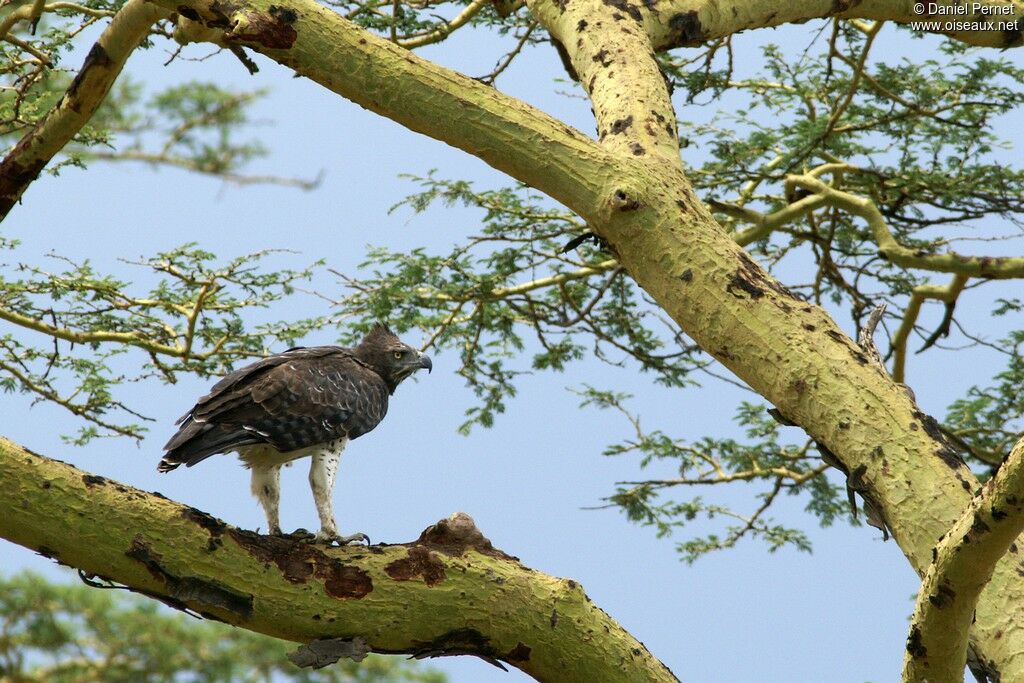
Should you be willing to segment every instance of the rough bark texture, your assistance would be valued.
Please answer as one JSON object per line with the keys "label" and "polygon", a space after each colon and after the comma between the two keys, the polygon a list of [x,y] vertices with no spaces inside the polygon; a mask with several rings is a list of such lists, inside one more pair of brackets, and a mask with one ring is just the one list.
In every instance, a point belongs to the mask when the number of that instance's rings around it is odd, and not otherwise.
{"label": "rough bark texture", "polygon": [[491,545],[462,512],[431,526],[413,543],[385,546],[328,548],[289,538],[265,536],[235,528],[200,511],[32,453],[0,437],[0,536],[87,573],[117,582],[176,607],[273,636],[304,643],[327,638],[364,638],[371,651],[426,656],[469,654],[510,664],[543,681],[676,681],[675,677],[636,640],[589,600],[578,583],[533,571]]}
{"label": "rough bark texture", "polygon": [[623,157],[642,157],[656,156],[661,163],[681,168],[676,120],[667,86],[655,57],[652,43],[640,22],[642,5],[618,0],[576,0],[566,3],[530,2],[531,10],[565,48],[574,70],[590,98],[597,119],[599,140],[604,148]]}
{"label": "rough bark texture", "polygon": [[[746,0],[656,0],[638,3],[645,9],[643,17],[657,49],[698,45],[704,41],[727,36],[745,30],[768,27],[826,17],[859,18],[907,23],[950,18],[946,15],[927,13],[927,5],[934,4],[944,8],[954,5],[978,6],[978,12],[954,17],[965,22],[996,19],[1010,22],[1024,19],[1024,4],[1018,0],[986,0],[977,3],[954,0],[940,0],[924,3],[926,10],[923,14],[915,11],[916,0],[779,0],[767,2]],[[1005,31],[979,30],[961,30],[939,31],[968,44],[997,48],[1020,47],[1024,41],[1020,30],[1024,21],[1018,21],[1016,30]],[[1007,15],[990,13],[991,8],[1013,6],[1013,12]]]}
{"label": "rough bark texture", "polygon": [[1024,438],[1017,444],[996,475],[983,486],[959,520],[934,549],[932,563],[922,581],[907,643],[903,680],[907,683],[918,681],[953,681],[962,679],[967,655],[967,643],[960,634],[967,632],[974,618],[975,606],[997,563],[1008,554],[1020,566],[1020,550],[1014,541],[1024,530]]}
{"label": "rough bark texture", "polygon": [[[536,187],[562,202],[581,201],[592,204],[599,201],[603,183],[612,182],[615,157],[580,132],[541,111],[462,74],[438,66],[382,38],[369,33],[312,0],[284,3],[268,0],[251,3],[240,0],[201,0],[185,3],[174,0],[154,0],[166,9],[185,8],[191,18],[190,31],[178,36],[183,41],[194,35],[210,40],[208,29],[220,28],[220,43],[252,48],[367,109],[387,117],[408,128],[460,148],[513,177],[529,182],[530,177],[541,184]],[[587,175],[600,168],[597,177]]]}

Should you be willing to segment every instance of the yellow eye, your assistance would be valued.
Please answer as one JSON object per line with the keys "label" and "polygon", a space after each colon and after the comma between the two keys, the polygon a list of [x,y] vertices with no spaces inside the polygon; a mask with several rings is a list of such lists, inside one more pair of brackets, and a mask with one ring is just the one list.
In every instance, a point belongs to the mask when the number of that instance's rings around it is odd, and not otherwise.
{"label": "yellow eye", "polygon": [[399,359],[403,356],[403,352],[401,351],[395,351],[393,355],[394,355],[394,358]]}

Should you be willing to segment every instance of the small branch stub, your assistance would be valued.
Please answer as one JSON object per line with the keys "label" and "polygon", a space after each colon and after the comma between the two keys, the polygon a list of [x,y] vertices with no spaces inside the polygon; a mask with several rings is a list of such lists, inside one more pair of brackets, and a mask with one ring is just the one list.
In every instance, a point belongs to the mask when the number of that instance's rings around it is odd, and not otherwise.
{"label": "small branch stub", "polygon": [[286,656],[292,663],[301,668],[320,669],[345,658],[358,662],[363,660],[370,651],[365,639],[361,637],[357,637],[350,639],[338,638],[320,639],[301,646]]}

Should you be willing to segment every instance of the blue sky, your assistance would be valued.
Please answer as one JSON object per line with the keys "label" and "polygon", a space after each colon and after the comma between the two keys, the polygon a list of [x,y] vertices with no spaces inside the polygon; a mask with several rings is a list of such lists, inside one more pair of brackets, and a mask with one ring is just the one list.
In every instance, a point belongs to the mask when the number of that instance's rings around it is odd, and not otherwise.
{"label": "blue sky", "polygon": [[[473,397],[454,373],[457,359],[443,354],[434,358],[434,371],[400,387],[383,426],[350,446],[343,459],[334,500],[341,532],[366,531],[374,541],[401,542],[415,538],[424,527],[456,511],[467,511],[493,543],[539,571],[580,581],[592,599],[626,627],[683,679],[702,681],[886,681],[898,676],[917,577],[893,542],[883,543],[877,529],[840,526],[820,531],[797,499],[781,500],[775,518],[807,530],[815,546],[813,555],[785,549],[771,555],[755,542],[687,565],[679,561],[670,541],[628,523],[614,510],[585,510],[613,490],[614,481],[638,478],[635,461],[601,457],[602,447],[625,436],[628,425],[612,413],[577,408],[579,399],[565,388],[587,383],[631,392],[644,423],[684,438],[737,435],[731,416],[741,391],[716,385],[674,393],[651,385],[648,379],[589,360],[574,365],[565,373],[526,376],[515,399],[493,429],[462,437],[455,433]],[[269,186],[239,188],[169,169],[154,171],[139,165],[96,165],[87,172],[71,169],[36,182],[4,225],[4,235],[24,241],[18,260],[37,260],[50,249],[126,276],[131,271],[117,259],[147,255],[192,240],[226,258],[262,248],[289,248],[301,253],[279,257],[296,267],[322,257],[335,269],[352,273],[370,244],[442,247],[476,230],[471,211],[436,211],[417,217],[386,210],[415,188],[397,177],[403,172],[473,179],[485,188],[508,182],[480,161],[367,112],[260,57],[261,72],[251,79],[231,55],[163,67],[163,50],[132,57],[128,71],[153,86],[194,78],[273,90],[254,112],[263,123],[252,131],[272,152],[248,171],[308,177],[325,170],[323,186],[311,193]],[[79,449],[64,445],[57,436],[74,428],[61,409],[5,396],[0,433],[35,450],[207,511],[235,525],[251,528],[265,524],[260,509],[248,492],[248,473],[231,457],[213,458],[194,468],[159,476],[155,466],[176,419],[209,384],[186,378],[177,385],[132,386],[125,394],[141,411],[160,419],[140,448],[126,441],[100,441]],[[498,86],[593,134],[588,103],[556,94],[551,77],[565,77],[553,48],[532,49],[498,81]],[[910,358],[910,381],[924,410],[940,415],[963,387],[986,381],[996,369],[989,354],[975,352],[941,374],[943,355]],[[459,33],[446,44],[420,53],[474,76],[488,72],[505,46],[490,36]],[[283,474],[282,526],[314,528],[317,520],[301,463]],[[473,658],[449,658],[436,662],[456,683],[528,680],[517,671],[505,673]],[[739,64],[755,61],[757,40],[805,45],[810,35],[808,27],[789,27],[736,41]],[[6,573],[28,567],[71,579],[50,561],[5,543],[0,546],[0,566]],[[279,319],[323,311],[316,298],[300,298],[270,313]],[[741,485],[722,493],[721,500],[749,510],[754,490]],[[978,325],[987,325],[987,308],[973,310],[969,292],[962,311]],[[326,275],[312,285],[324,294],[338,293],[336,282]],[[333,342],[330,331],[305,339],[310,344]],[[937,309],[927,309],[923,323],[937,318]]]}

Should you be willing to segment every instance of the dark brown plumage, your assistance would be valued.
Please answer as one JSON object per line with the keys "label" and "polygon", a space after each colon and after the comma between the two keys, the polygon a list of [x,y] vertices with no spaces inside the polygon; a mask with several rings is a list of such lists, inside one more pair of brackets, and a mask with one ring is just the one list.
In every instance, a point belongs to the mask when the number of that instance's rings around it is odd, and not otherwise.
{"label": "dark brown plumage", "polygon": [[[378,325],[354,348],[327,346],[293,349],[266,358],[226,375],[178,421],[179,430],[168,442],[158,470],[165,473],[182,465],[192,466],[217,453],[238,452],[245,463],[253,469],[253,489],[267,511],[271,532],[277,532],[277,468],[300,457],[315,456],[310,478],[317,498],[318,476],[332,489],[335,468],[346,443],[374,429],[387,413],[388,399],[400,382],[421,368],[432,369],[430,358],[401,342],[385,325]],[[316,499],[324,523],[323,506],[330,502]],[[319,466],[326,468],[321,472],[313,472]]]}

